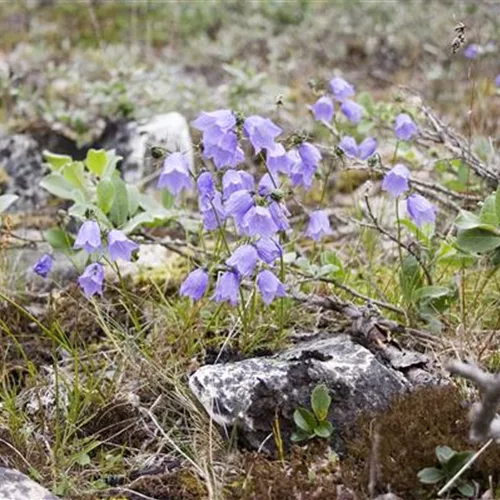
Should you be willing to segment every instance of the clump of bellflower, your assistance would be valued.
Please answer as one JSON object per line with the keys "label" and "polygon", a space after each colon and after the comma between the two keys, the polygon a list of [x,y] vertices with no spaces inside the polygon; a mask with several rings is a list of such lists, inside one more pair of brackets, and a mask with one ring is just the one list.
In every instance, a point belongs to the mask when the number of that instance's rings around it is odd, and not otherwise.
{"label": "clump of bellflower", "polygon": [[422,195],[416,193],[410,195],[407,200],[407,210],[410,217],[416,225],[417,227],[421,227],[425,223],[434,223],[436,218],[436,207],[431,203],[425,199]]}
{"label": "clump of bellflower", "polygon": [[396,164],[390,171],[385,174],[382,184],[382,189],[391,194],[394,198],[398,197],[409,189],[409,183],[410,173],[408,169],[405,165],[401,164]]}
{"label": "clump of bellflower", "polygon": [[411,140],[418,132],[418,129],[416,125],[409,115],[404,113],[400,113],[396,118],[395,123],[395,134],[398,140],[407,141]]}
{"label": "clump of bellflower", "polygon": [[344,136],[341,140],[338,146],[346,155],[350,157],[359,159],[363,161],[368,159],[375,153],[377,145],[376,139],[372,137],[368,137],[358,145],[356,141],[353,137],[349,136]]}
{"label": "clump of bellflower", "polygon": [[43,278],[47,278],[48,275],[51,271],[53,266],[54,258],[49,254],[44,254],[39,258],[34,267],[33,270],[36,274]]}

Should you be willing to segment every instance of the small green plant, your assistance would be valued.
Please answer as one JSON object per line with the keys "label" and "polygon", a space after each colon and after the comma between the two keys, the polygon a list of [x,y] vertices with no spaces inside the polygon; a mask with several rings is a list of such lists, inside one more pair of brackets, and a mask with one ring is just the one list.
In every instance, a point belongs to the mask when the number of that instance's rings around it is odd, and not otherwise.
{"label": "small green plant", "polygon": [[[417,476],[422,483],[427,484],[436,484],[449,481],[464,465],[475,452],[469,451],[458,452],[447,446],[436,446],[436,455],[441,467],[428,467],[420,470]],[[453,487],[456,488],[461,495],[469,498],[474,496],[476,492],[476,486],[471,482],[459,477]]]}
{"label": "small green plant", "polygon": [[327,420],[331,399],[327,387],[322,384],[315,387],[311,395],[311,404],[312,412],[304,407],[296,409],[293,416],[297,429],[292,435],[292,441],[299,442],[318,437],[326,439],[330,437],[334,430],[332,424]]}

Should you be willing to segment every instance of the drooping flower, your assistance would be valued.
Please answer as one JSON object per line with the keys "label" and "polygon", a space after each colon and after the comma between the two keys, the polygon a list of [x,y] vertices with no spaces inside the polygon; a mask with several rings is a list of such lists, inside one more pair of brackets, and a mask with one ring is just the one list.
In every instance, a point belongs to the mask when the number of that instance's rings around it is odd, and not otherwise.
{"label": "drooping flower", "polygon": [[267,166],[273,175],[274,176],[278,173],[282,173],[286,175],[290,174],[290,168],[292,164],[292,161],[285,149],[281,144],[275,143],[272,148],[268,148],[266,151],[266,162]]}
{"label": "drooping flower", "polygon": [[331,90],[336,101],[343,101],[355,95],[355,88],[345,80],[339,77],[335,77],[329,82]]}
{"label": "drooping flower", "polygon": [[330,97],[326,96],[322,96],[310,108],[313,113],[316,120],[322,120],[327,122],[331,122],[334,114],[334,106],[332,101]]}
{"label": "drooping flower", "polygon": [[101,248],[101,238],[100,229],[98,223],[94,221],[88,220],[82,224],[79,230],[74,246],[75,249],[79,249],[83,248],[86,252],[91,253]]}
{"label": "drooping flower", "polygon": [[332,231],[327,213],[323,210],[318,210],[311,213],[308,226],[305,234],[316,241],[320,240],[323,236],[328,235],[332,233]]}
{"label": "drooping flower", "polygon": [[84,293],[88,298],[96,294],[102,295],[102,291],[104,278],[104,270],[103,266],[99,263],[93,263],[88,265],[81,276],[78,278],[78,282]]}
{"label": "drooping flower", "polygon": [[396,117],[395,124],[395,133],[398,140],[402,140],[407,141],[411,140],[418,132],[418,128],[412,119],[408,114],[402,113]]}
{"label": "drooping flower", "polygon": [[234,168],[244,160],[244,153],[240,146],[235,132],[229,130],[225,135],[221,136],[218,142],[204,142],[203,156],[208,159],[212,159],[217,169],[220,169],[227,166],[228,167]]}
{"label": "drooping flower", "polygon": [[203,269],[199,268],[189,273],[180,288],[180,295],[190,297],[192,300],[197,301],[201,299],[205,293],[207,289],[209,281],[209,277],[207,272]]}
{"label": "drooping flower", "polygon": [[214,181],[213,176],[211,172],[205,171],[200,174],[197,180],[197,185],[199,196],[203,201],[213,200],[216,190]]}
{"label": "drooping flower", "polygon": [[276,201],[272,201],[269,205],[269,209],[271,216],[279,231],[286,231],[290,230],[290,224],[288,218],[291,215],[284,203],[280,203]]}
{"label": "drooping flower", "polygon": [[262,206],[254,206],[248,210],[242,222],[242,226],[246,234],[250,236],[270,237],[276,234],[279,229],[270,212],[269,208]]}
{"label": "drooping flower", "polygon": [[290,157],[293,162],[290,177],[293,185],[297,187],[301,185],[308,189],[311,188],[313,179],[319,163],[322,158],[321,154],[315,146],[307,142],[303,142],[297,150],[290,150]]}
{"label": "drooping flower", "polygon": [[396,164],[390,171],[385,174],[382,184],[382,189],[385,191],[390,193],[393,197],[397,197],[409,189],[409,183],[410,173],[408,169],[405,165],[401,164]]}
{"label": "drooping flower", "polygon": [[253,274],[258,258],[258,253],[255,247],[249,244],[245,244],[237,248],[230,257],[226,261],[226,265],[233,268],[241,277],[247,277]]}
{"label": "drooping flower", "polygon": [[318,164],[321,160],[322,156],[319,150],[313,145],[307,142],[304,142],[299,146],[298,151],[299,155],[303,163],[316,168]]}
{"label": "drooping flower", "polygon": [[251,192],[247,190],[240,190],[233,193],[225,203],[226,215],[230,216],[234,218],[237,224],[240,224],[247,213],[255,204],[254,198]]}
{"label": "drooping flower", "polygon": [[156,186],[160,189],[167,188],[172,195],[176,196],[184,189],[191,189],[191,181],[189,167],[189,163],[185,155],[179,152],[171,153],[165,160]]}
{"label": "drooping flower", "polygon": [[228,169],[224,174],[222,179],[223,197],[224,199],[228,199],[231,195],[237,191],[242,190],[253,191],[255,183],[253,176],[246,171],[240,170]]}
{"label": "drooping flower", "polygon": [[259,195],[264,196],[265,196],[269,194],[274,190],[276,189],[274,177],[273,179],[269,174],[270,173],[265,173],[262,177],[259,182],[258,187],[258,191]]}
{"label": "drooping flower", "polygon": [[132,253],[140,247],[133,241],[128,238],[122,231],[116,230],[111,230],[108,234],[108,248],[110,256],[111,261],[113,262],[120,258],[126,261],[130,261]]}
{"label": "drooping flower", "polygon": [[268,305],[272,303],[276,297],[286,297],[286,292],[285,287],[281,281],[269,270],[263,270],[258,274],[256,282],[263,300],[266,305]]}
{"label": "drooping flower", "polygon": [[217,229],[224,222],[226,215],[222,202],[222,197],[220,192],[216,191],[212,199],[205,199],[199,198],[200,211],[203,217],[204,230],[211,231]]}
{"label": "drooping flower", "polygon": [[217,280],[215,290],[212,299],[218,302],[228,302],[233,306],[237,305],[239,298],[239,287],[240,283],[237,273],[230,271],[220,272]]}
{"label": "drooping flower", "polygon": [[211,112],[201,112],[198,118],[194,120],[191,124],[194,128],[203,132],[203,142],[209,144],[217,144],[225,134],[230,131],[233,130],[236,124],[236,119],[231,110],[218,110]]}
{"label": "drooping flower", "polygon": [[470,44],[464,49],[463,53],[466,58],[471,59],[475,59],[479,56],[480,52],[480,47],[476,44]]}
{"label": "drooping flower", "polygon": [[35,273],[43,278],[46,278],[52,269],[53,263],[53,257],[49,254],[43,254],[36,263],[33,269]]}
{"label": "drooping flower", "polygon": [[409,215],[415,224],[420,227],[425,223],[434,223],[436,216],[436,209],[434,205],[427,201],[424,197],[416,193],[409,196],[407,200],[407,210]]}
{"label": "drooping flower", "polygon": [[352,123],[357,124],[361,121],[362,116],[364,112],[364,108],[362,106],[351,100],[347,100],[342,103],[341,108],[340,108],[342,112]]}
{"label": "drooping flower", "polygon": [[358,146],[355,139],[350,136],[344,136],[341,140],[338,146],[346,155],[350,157],[357,158],[364,161],[365,160],[372,156],[375,152],[377,144],[376,140],[372,137],[367,138]]}
{"label": "drooping flower", "polygon": [[275,143],[275,139],[282,131],[282,129],[274,124],[271,120],[261,117],[256,114],[245,119],[243,127],[244,132],[251,142],[256,154],[257,154],[263,149],[273,148]]}
{"label": "drooping flower", "polygon": [[283,255],[283,251],[279,243],[272,238],[261,238],[256,241],[254,245],[257,250],[258,255],[261,260],[267,264],[271,265],[278,259]]}

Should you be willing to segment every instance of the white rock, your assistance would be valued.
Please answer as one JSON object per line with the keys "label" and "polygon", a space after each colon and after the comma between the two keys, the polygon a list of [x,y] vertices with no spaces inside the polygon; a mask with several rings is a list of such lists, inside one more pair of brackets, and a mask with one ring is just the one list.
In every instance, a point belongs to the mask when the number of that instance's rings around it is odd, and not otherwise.
{"label": "white rock", "polygon": [[0,467],[0,500],[58,500],[58,497],[54,496],[47,490],[29,478],[29,477],[14,469],[9,469]]}

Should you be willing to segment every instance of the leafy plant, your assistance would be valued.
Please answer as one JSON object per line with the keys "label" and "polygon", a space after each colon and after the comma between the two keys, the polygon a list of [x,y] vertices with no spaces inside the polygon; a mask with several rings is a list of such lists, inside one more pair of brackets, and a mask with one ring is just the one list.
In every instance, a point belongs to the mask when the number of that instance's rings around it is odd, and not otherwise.
{"label": "leafy plant", "polygon": [[[464,465],[475,452],[469,451],[458,452],[447,446],[437,446],[435,453],[440,465],[439,467],[428,467],[420,470],[417,476],[422,483],[427,484],[436,484],[449,481]],[[460,494],[468,498],[473,497],[476,493],[476,488],[473,483],[462,478],[458,478],[453,487],[457,489]]]}
{"label": "leafy plant", "polygon": [[331,399],[327,387],[322,384],[315,387],[311,395],[311,405],[312,411],[302,407],[296,409],[293,416],[297,429],[293,434],[291,439],[296,442],[307,440],[317,437],[328,439],[334,431],[332,424],[327,420]]}

